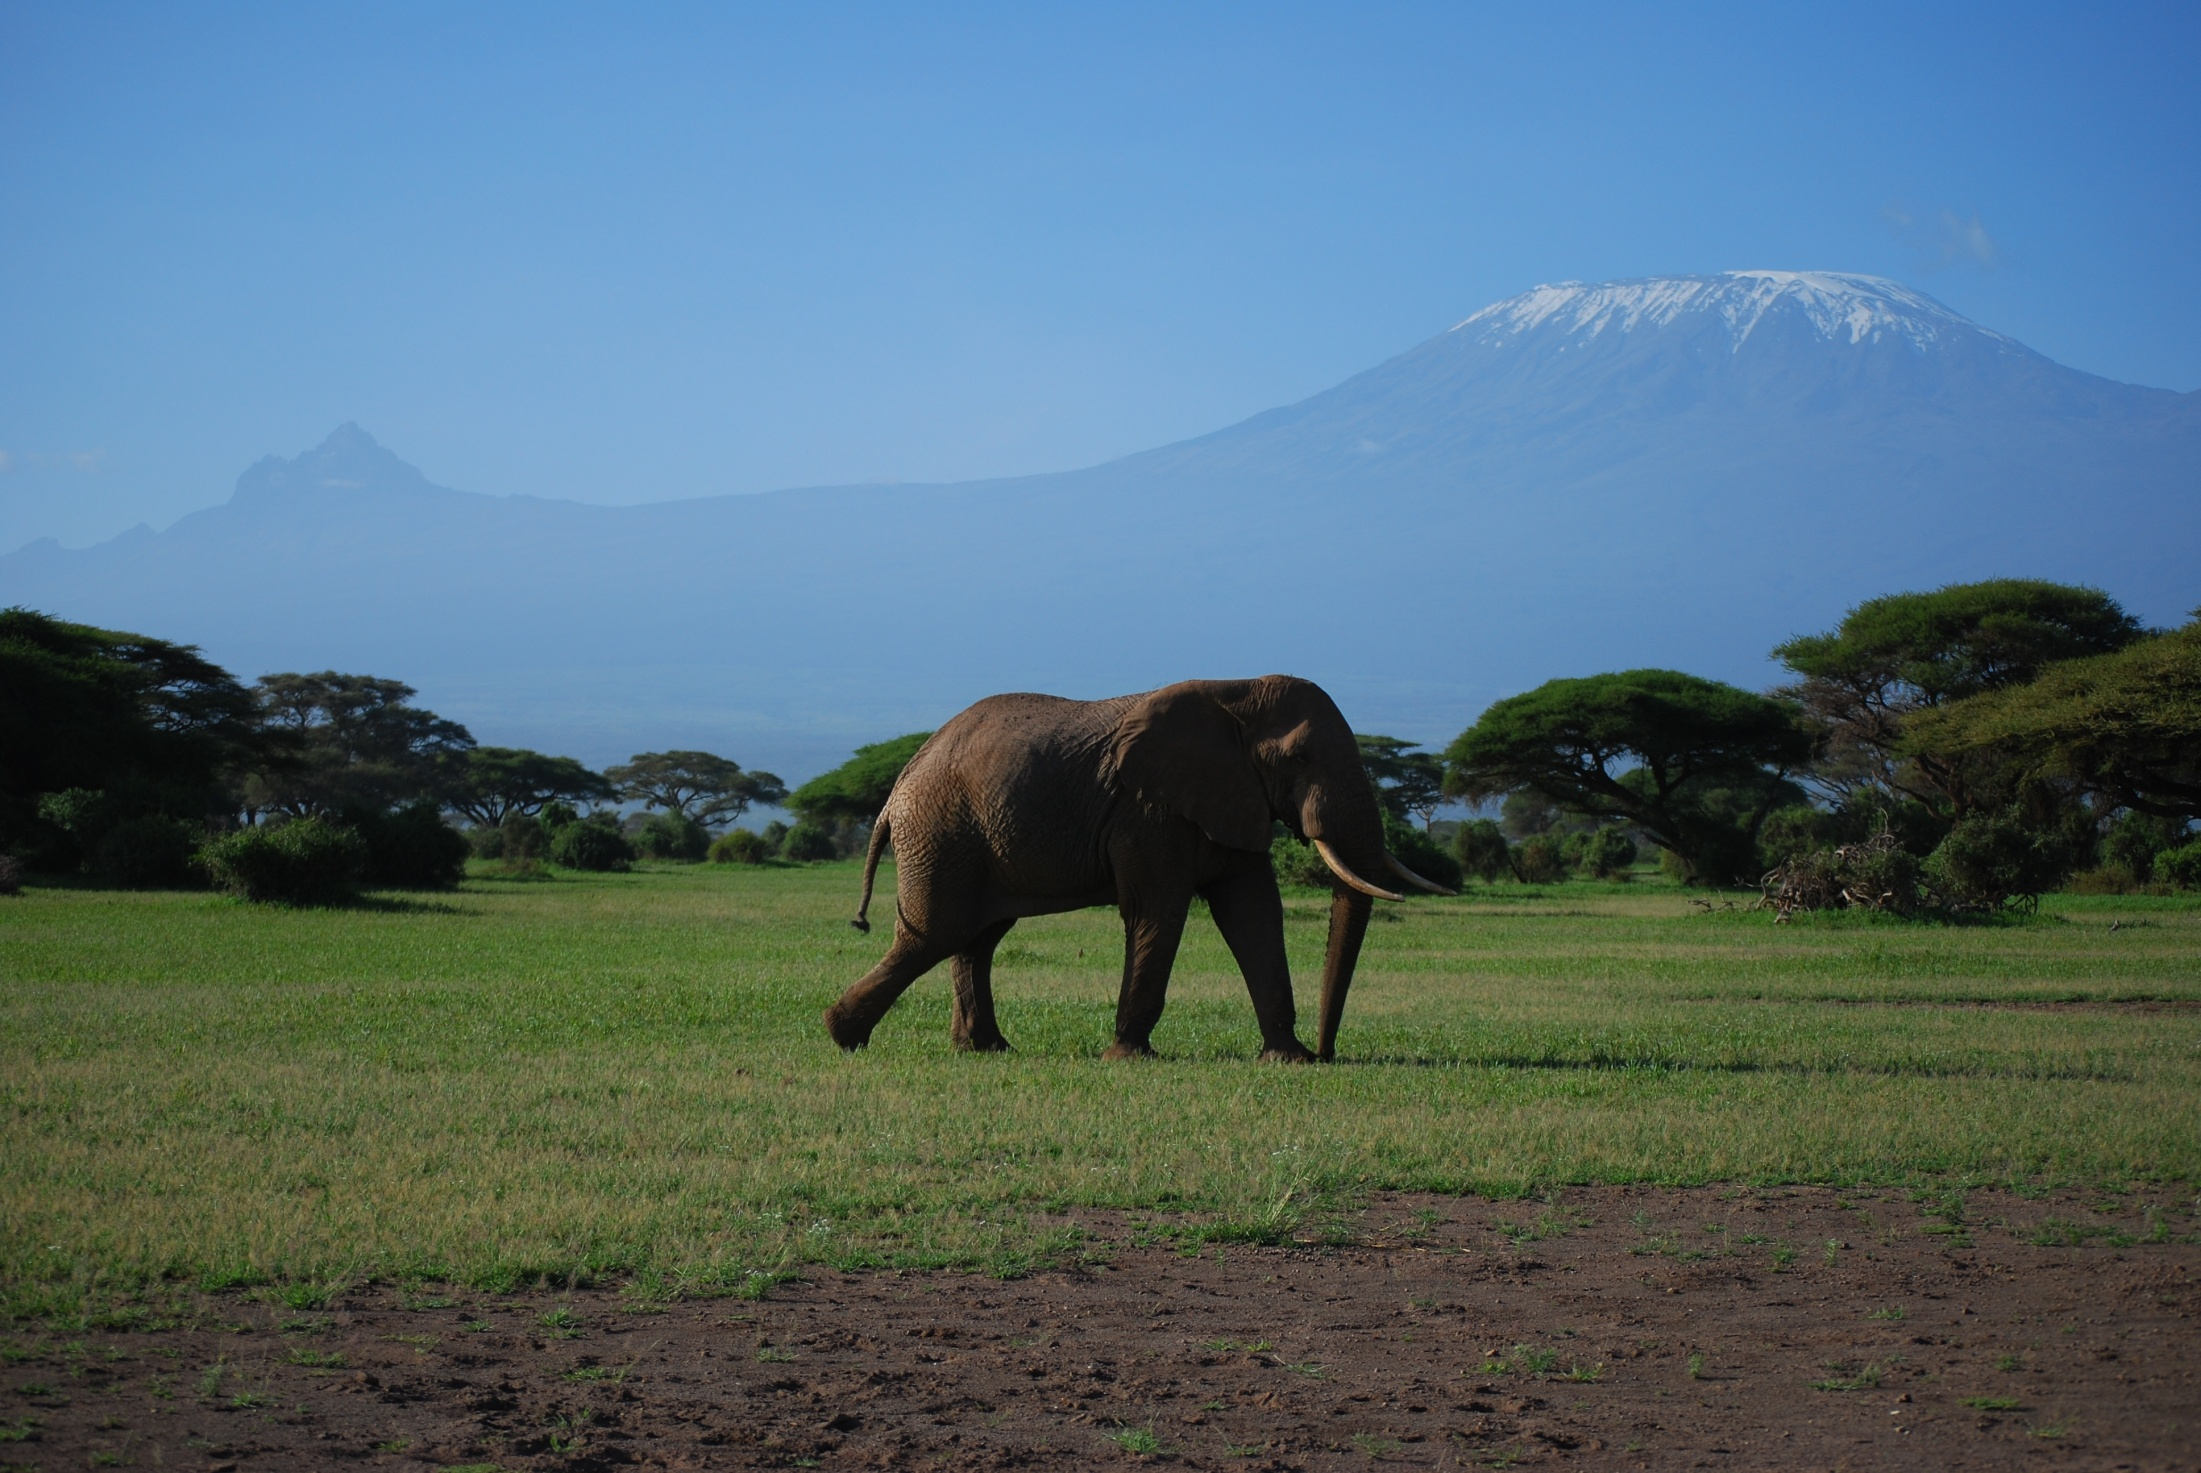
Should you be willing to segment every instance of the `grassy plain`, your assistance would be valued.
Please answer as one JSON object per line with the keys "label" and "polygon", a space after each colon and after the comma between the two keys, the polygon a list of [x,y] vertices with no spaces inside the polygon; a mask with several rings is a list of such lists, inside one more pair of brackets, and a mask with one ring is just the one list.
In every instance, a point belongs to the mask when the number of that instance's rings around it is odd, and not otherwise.
{"label": "grassy plain", "polygon": [[[1157,1040],[1163,1061],[1104,1065],[1122,944],[1111,911],[1024,922],[1002,947],[995,982],[1013,1055],[950,1053],[944,972],[918,983],[861,1056],[832,1049],[817,1014],[886,944],[850,931],[855,865],[797,869],[702,866],[526,881],[479,873],[458,893],[307,912],[257,908],[212,895],[39,888],[0,904],[0,1282],[17,1312],[131,1286],[423,1276],[499,1285],[539,1275],[630,1275],[643,1291],[731,1283],[798,1262],[1018,1265],[1063,1244],[1062,1214],[1108,1207],[1252,1237],[1375,1188],[1516,1192],[1561,1182],[2117,1185],[2201,1181],[2201,904],[2192,899],[2050,897],[2027,922],[1948,928],[1843,916],[1776,926],[1765,913],[1701,910],[1658,882],[1494,890],[1378,908],[1341,1042],[1342,1063],[1321,1069],[1262,1066],[1244,989],[1211,926],[1195,918]],[[1320,962],[1326,897],[1291,894],[1288,933],[1303,999]]]}

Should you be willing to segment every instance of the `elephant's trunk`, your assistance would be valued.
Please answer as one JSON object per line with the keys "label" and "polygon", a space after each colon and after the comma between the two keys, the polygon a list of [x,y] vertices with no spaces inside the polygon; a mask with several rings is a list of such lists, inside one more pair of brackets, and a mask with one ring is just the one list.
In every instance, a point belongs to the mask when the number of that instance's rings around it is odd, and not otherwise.
{"label": "elephant's trunk", "polygon": [[1336,1038],[1372,908],[1370,895],[1349,888],[1334,891],[1323,976],[1317,1054],[1321,1061],[1334,1060]]}
{"label": "elephant's trunk", "polygon": [[1383,838],[1383,821],[1373,788],[1356,764],[1350,780],[1308,788],[1301,797],[1299,830],[1311,841],[1336,880],[1323,978],[1317,1057],[1326,1061],[1334,1058],[1336,1039],[1375,898],[1399,901],[1405,897],[1373,879],[1392,875],[1425,891],[1453,893],[1415,874],[1389,853]]}

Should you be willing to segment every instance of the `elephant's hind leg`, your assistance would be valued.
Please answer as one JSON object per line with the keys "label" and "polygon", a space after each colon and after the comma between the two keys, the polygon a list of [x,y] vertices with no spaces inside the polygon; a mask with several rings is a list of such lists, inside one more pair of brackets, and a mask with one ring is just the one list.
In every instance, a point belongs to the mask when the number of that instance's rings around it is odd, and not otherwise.
{"label": "elephant's hind leg", "polygon": [[894,941],[880,963],[847,989],[824,1013],[824,1023],[832,1039],[846,1051],[865,1047],[875,1027],[904,991],[921,976],[951,955],[955,947],[924,939],[898,924]]}
{"label": "elephant's hind leg", "polygon": [[1010,1046],[997,1025],[990,976],[994,950],[1016,921],[1012,918],[987,927],[971,944],[953,957],[954,1010],[950,1034],[955,1048],[964,1051],[993,1052],[1009,1051]]}

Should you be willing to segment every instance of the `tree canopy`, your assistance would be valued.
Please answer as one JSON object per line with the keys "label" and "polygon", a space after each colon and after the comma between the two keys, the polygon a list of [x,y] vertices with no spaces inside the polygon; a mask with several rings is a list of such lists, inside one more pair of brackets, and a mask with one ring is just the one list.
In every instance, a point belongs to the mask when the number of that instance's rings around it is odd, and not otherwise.
{"label": "tree canopy", "polygon": [[1419,744],[1392,737],[1355,733],[1362,760],[1382,806],[1399,820],[1417,819],[1425,830],[1445,798],[1442,789],[1444,766],[1438,755],[1417,749]]}
{"label": "tree canopy", "polygon": [[2129,644],[2116,652],[2052,664],[2029,683],[1980,693],[1915,716],[1906,727],[1905,754],[1950,765],[1973,758],[2014,766],[2020,777],[2068,782],[2102,795],[2115,806],[2167,818],[2201,819],[2201,610],[2193,622],[2168,633]]}
{"label": "tree canopy", "polygon": [[475,747],[466,753],[464,779],[450,798],[450,807],[479,825],[496,827],[512,814],[533,817],[552,801],[575,803],[609,800],[618,794],[612,782],[572,758],[545,755],[531,750],[500,747]]}
{"label": "tree canopy", "polygon": [[903,769],[932,735],[930,731],[911,733],[883,742],[858,747],[850,761],[801,785],[787,800],[787,806],[803,818],[817,823],[870,822],[879,813]]}
{"label": "tree canopy", "polygon": [[305,817],[358,807],[380,811],[425,797],[447,802],[464,788],[466,753],[476,745],[466,727],[411,704],[415,689],[396,680],[326,671],[313,674],[282,673],[263,677],[255,687],[262,724],[272,739],[270,758],[247,786],[246,805]]}
{"label": "tree canopy", "polygon": [[64,621],[23,608],[0,609],[0,845],[30,834],[39,795],[72,789],[113,790],[126,785],[138,787],[141,806],[194,817],[221,806],[220,785],[228,769],[248,759],[256,745],[254,700],[236,679],[190,646]]}
{"label": "tree canopy", "polygon": [[607,769],[604,776],[616,785],[620,796],[643,801],[648,808],[662,809],[705,826],[735,821],[752,806],[778,804],[788,797],[782,780],[767,771],[745,771],[733,760],[702,751],[679,750],[635,755],[629,763]]}
{"label": "tree canopy", "polygon": [[1871,599],[1853,608],[1832,633],[1794,638],[1773,653],[1802,679],[1777,693],[1796,700],[1828,732],[1829,746],[1821,776],[1838,789],[1875,785],[1960,817],[1974,802],[1965,764],[1904,744],[1903,726],[1912,713],[2029,681],[2054,662],[2112,653],[2143,636],[2141,626],[2101,590],[2035,580],[1999,579]]}
{"label": "tree canopy", "polygon": [[1549,682],[1532,691],[1497,702],[1447,749],[1445,792],[1475,801],[1526,788],[1577,814],[1628,822],[1680,857],[1694,877],[1725,883],[1755,868],[1755,836],[1767,813],[1796,792],[1785,776],[1814,756],[1815,742],[1791,705],[1722,683],[1655,668]]}

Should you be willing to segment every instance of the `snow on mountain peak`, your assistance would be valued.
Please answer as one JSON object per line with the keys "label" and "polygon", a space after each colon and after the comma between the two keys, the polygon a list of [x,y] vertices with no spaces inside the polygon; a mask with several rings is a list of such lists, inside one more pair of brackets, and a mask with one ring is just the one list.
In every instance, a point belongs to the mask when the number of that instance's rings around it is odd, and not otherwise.
{"label": "snow on mountain peak", "polygon": [[1640,326],[1665,327],[1688,317],[1712,316],[1724,323],[1737,350],[1772,311],[1784,307],[1801,313],[1822,338],[1856,344],[1891,338],[1921,351],[1960,332],[2001,338],[1920,293],[1884,278],[1846,273],[1761,270],[1636,279],[1596,284],[1568,282],[1543,285],[1478,311],[1453,328],[1492,346],[1536,330],[1595,339],[1609,328],[1628,333]]}

